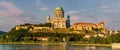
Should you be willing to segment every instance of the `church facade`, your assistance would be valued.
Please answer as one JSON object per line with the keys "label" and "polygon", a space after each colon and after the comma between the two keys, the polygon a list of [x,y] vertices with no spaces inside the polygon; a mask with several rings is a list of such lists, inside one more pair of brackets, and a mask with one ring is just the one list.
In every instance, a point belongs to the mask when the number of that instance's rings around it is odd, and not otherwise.
{"label": "church facade", "polygon": [[54,18],[52,19],[51,20],[49,14],[47,17],[47,23],[51,23],[52,24],[52,28],[66,28],[70,27],[70,16],[68,14],[67,19],[64,17],[64,11],[62,7],[58,6],[57,6],[54,11]]}

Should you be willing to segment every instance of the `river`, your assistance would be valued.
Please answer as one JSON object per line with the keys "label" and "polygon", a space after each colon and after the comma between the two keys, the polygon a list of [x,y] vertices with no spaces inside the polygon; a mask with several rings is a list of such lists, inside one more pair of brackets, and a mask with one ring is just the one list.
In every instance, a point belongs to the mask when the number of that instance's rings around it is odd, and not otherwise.
{"label": "river", "polygon": [[47,45],[33,44],[0,44],[0,50],[111,50],[111,47],[103,47],[89,46],[78,46],[64,45]]}

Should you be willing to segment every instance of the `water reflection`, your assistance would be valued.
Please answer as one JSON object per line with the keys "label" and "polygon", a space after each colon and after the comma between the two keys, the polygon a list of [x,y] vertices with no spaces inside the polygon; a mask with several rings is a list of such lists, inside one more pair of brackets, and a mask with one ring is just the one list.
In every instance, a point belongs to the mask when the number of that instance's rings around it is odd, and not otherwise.
{"label": "water reflection", "polygon": [[111,50],[111,47],[102,47],[90,46],[69,46],[69,50]]}
{"label": "water reflection", "polygon": [[103,47],[89,46],[74,46],[60,45],[34,45],[36,44],[32,45],[21,45],[23,44],[19,45],[2,45],[1,43],[0,48],[0,50],[111,50],[111,48],[109,47]]}

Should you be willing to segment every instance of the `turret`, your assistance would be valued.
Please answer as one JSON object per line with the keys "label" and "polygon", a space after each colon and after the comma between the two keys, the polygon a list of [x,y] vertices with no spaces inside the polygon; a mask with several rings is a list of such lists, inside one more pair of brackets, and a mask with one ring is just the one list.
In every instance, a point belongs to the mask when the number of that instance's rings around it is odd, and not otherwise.
{"label": "turret", "polygon": [[50,17],[50,15],[48,15],[47,18],[47,23],[50,23],[51,22]]}
{"label": "turret", "polygon": [[67,19],[67,24],[66,22],[67,28],[70,27],[70,16],[68,14]]}
{"label": "turret", "polygon": [[70,16],[68,14],[67,19],[68,20],[70,20]]}
{"label": "turret", "polygon": [[99,23],[97,24],[100,25],[101,28],[104,28],[104,22],[102,21]]}
{"label": "turret", "polygon": [[111,35],[113,33],[111,29],[110,28],[109,35]]}
{"label": "turret", "polygon": [[118,33],[117,28],[115,28],[115,33]]}

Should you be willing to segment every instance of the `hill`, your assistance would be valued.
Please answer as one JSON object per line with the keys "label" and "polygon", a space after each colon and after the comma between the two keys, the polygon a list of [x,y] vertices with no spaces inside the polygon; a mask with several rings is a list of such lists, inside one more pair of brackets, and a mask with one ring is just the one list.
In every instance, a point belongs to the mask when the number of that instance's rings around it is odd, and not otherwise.
{"label": "hill", "polygon": [[7,32],[1,31],[0,30],[0,35],[3,34],[5,34]]}

